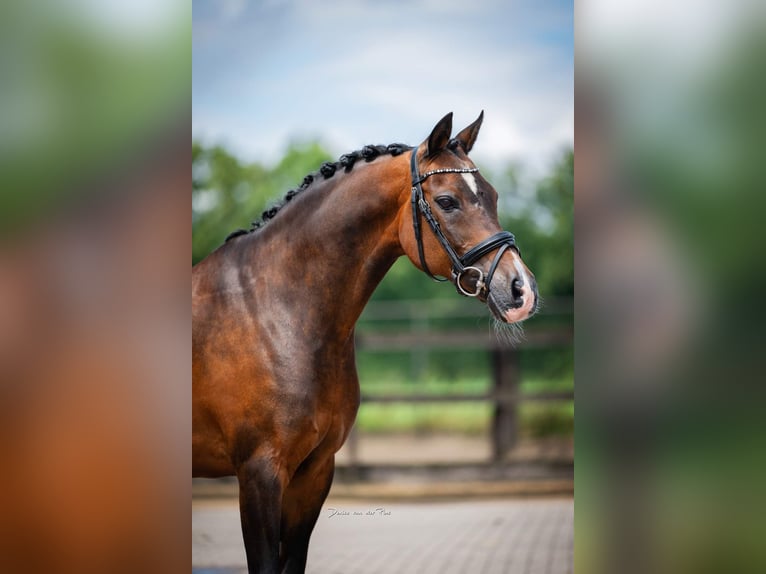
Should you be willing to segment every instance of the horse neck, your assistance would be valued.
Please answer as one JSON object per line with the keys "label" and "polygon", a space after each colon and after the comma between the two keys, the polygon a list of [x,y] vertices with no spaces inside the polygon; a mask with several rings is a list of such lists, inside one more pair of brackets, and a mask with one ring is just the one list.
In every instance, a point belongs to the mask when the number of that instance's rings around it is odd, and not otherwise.
{"label": "horse neck", "polygon": [[[382,157],[373,162],[356,166],[350,173],[339,173],[307,190],[291,203],[261,231],[253,239],[262,233],[261,242],[257,250],[256,273],[262,276],[269,273],[281,274],[282,280],[274,280],[276,291],[270,295],[300,314],[300,323],[305,326],[313,323],[314,331],[335,331],[339,337],[350,337],[357,320],[374,290],[394,262],[403,252],[399,240],[399,217],[409,190],[409,173],[406,157]],[[257,295],[260,299],[264,292],[258,288]]]}

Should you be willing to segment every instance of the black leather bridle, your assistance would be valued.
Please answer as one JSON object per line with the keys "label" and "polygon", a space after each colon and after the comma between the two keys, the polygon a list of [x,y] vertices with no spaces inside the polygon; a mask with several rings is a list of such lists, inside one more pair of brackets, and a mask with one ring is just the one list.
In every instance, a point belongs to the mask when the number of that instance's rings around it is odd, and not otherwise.
{"label": "black leather bridle", "polygon": [[[469,250],[460,258],[442,231],[439,223],[435,218],[429,204],[425,199],[421,185],[431,175],[447,173],[478,173],[478,168],[446,168],[433,170],[420,174],[417,165],[417,148],[413,148],[410,165],[411,171],[411,202],[414,232],[422,269],[435,281],[446,281],[448,278],[439,278],[432,274],[426,262],[421,232],[420,215],[424,217],[447,254],[452,264],[452,278],[459,293],[469,297],[476,297],[483,293],[488,294],[491,280],[503,254],[511,247],[516,247],[514,235],[507,231],[498,232]],[[495,249],[497,252],[486,275],[473,264]],[[467,291],[461,284],[461,277],[468,272],[475,273],[477,277],[474,292]]]}

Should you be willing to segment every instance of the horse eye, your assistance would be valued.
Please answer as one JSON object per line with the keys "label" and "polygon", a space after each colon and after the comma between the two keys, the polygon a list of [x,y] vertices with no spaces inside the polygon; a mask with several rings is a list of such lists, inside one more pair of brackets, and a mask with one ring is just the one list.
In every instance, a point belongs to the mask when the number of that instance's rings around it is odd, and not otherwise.
{"label": "horse eye", "polygon": [[458,208],[459,204],[453,197],[444,195],[445,196],[440,196],[434,199],[442,210],[448,212]]}

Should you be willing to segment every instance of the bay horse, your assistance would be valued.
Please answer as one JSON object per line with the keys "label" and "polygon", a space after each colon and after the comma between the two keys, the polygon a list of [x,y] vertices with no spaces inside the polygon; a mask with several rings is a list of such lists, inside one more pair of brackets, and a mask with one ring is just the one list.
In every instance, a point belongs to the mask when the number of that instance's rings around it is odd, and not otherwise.
{"label": "bay horse", "polygon": [[361,400],[355,363],[354,326],[371,294],[397,258],[404,255],[432,278],[452,281],[460,293],[484,301],[496,319],[507,324],[525,320],[536,311],[538,297],[534,276],[522,261],[512,233],[500,230],[497,215],[497,193],[468,158],[483,120],[483,111],[477,120],[452,138],[452,113],[445,116],[419,146],[369,146],[323,165],[318,173],[306,177],[301,187],[288,193],[283,204],[266,211],[251,230],[233,232],[222,246],[192,268],[193,358],[193,476],[214,477],[237,475],[241,521],[249,573],[299,573],[305,570],[309,539],[333,480],[335,454],[349,435]]}

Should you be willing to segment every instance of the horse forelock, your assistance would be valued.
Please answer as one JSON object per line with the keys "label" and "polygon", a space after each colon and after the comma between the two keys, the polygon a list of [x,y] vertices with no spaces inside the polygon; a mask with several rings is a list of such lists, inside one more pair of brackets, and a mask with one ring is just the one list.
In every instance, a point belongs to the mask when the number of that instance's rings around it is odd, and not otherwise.
{"label": "horse forelock", "polygon": [[395,143],[387,145],[368,145],[358,150],[341,155],[337,161],[323,163],[318,170],[305,176],[300,186],[287,192],[285,196],[279,201],[262,212],[260,219],[253,221],[249,229],[239,229],[232,232],[226,237],[225,242],[240,236],[252,233],[261,228],[277,215],[283,207],[297,196],[307,190],[316,181],[322,181],[332,178],[340,168],[345,173],[351,172],[355,164],[360,160],[369,163],[382,156],[397,156],[414,148],[405,144]]}

